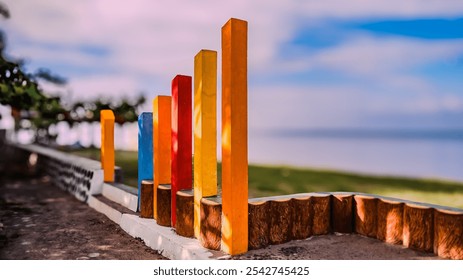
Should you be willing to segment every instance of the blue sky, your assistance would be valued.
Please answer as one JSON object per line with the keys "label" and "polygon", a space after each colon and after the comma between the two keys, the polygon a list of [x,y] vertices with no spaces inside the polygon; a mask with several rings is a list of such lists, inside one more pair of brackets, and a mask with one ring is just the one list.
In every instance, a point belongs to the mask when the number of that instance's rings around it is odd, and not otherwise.
{"label": "blue sky", "polygon": [[65,88],[54,88],[50,85],[43,86],[50,92],[64,91],[64,97],[71,99],[99,96],[130,96],[142,91],[153,97],[157,94],[169,94],[170,80],[178,73],[192,75],[194,55],[202,48],[220,50],[220,28],[231,16],[249,21],[249,123],[251,129],[342,127],[369,128],[463,128],[463,1],[417,0],[400,1],[396,0],[258,1],[198,1],[163,1],[133,0],[129,6],[107,0],[60,1],[56,0],[31,1],[23,0],[3,0],[11,10],[12,19],[0,22],[8,37],[8,55],[27,59],[29,70],[45,67],[68,78],[70,82]]}

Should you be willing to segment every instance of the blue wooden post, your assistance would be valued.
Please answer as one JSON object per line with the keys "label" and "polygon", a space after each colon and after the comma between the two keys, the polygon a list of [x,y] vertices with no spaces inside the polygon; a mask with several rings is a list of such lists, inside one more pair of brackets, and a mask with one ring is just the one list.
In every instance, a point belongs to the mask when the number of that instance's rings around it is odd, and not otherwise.
{"label": "blue wooden post", "polygon": [[138,209],[140,209],[141,183],[142,180],[153,180],[153,116],[151,112],[144,112],[139,115],[138,120]]}

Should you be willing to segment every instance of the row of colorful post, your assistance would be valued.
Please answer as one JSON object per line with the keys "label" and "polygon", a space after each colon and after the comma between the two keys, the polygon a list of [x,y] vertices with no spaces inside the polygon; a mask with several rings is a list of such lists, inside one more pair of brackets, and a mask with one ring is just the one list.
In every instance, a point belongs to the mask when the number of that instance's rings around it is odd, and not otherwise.
{"label": "row of colorful post", "polygon": [[[142,195],[142,180],[153,180],[153,186],[149,193],[152,197],[152,217],[158,221],[158,188],[170,185],[171,200],[170,205],[171,225],[175,227],[177,220],[177,191],[193,189],[194,203],[194,236],[199,238],[201,223],[200,215],[201,199],[217,195],[217,104],[217,52],[209,50],[202,50],[194,57],[194,93],[192,94],[192,76],[177,75],[173,80],[171,96],[157,96],[153,101],[153,112],[144,112],[139,117],[138,150],[139,206]],[[247,147],[247,21],[231,19],[222,27],[222,179],[221,183],[222,189],[221,249],[230,254],[239,254],[248,250],[248,170]],[[105,175],[105,181],[111,182],[114,178],[114,116],[111,110],[103,110],[101,114],[102,134],[101,160]],[[193,160],[192,132],[194,131],[194,158]],[[194,110],[192,113],[192,95],[194,95]],[[192,126],[192,115],[194,119],[194,130]]]}

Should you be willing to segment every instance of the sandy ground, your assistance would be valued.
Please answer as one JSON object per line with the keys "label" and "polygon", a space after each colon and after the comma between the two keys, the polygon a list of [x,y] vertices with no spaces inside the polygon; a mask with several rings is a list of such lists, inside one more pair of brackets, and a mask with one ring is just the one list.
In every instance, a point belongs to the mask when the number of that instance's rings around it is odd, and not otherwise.
{"label": "sandy ground", "polygon": [[78,201],[74,197],[49,183],[47,177],[32,179],[12,180],[0,175],[0,259],[10,259],[23,260],[28,259],[51,260],[56,259],[77,260],[92,259],[164,259],[164,257],[148,247],[140,240],[135,239],[128,235],[116,224],[84,203]]}
{"label": "sandy ground", "polygon": [[[73,196],[50,184],[47,177],[16,180],[0,177],[0,259],[41,259],[45,260],[62,259],[78,260],[83,259],[164,259],[161,255],[148,247],[140,240],[134,239],[127,234],[116,224],[84,203],[77,201]],[[374,239],[353,234],[351,235],[329,235],[312,237],[306,240],[294,241],[285,244],[270,246],[263,249],[251,251],[243,255],[232,257],[232,259],[302,259],[313,260],[327,259],[346,260],[357,259],[361,260],[372,259],[438,259],[436,256],[408,249],[401,246],[387,244]]]}

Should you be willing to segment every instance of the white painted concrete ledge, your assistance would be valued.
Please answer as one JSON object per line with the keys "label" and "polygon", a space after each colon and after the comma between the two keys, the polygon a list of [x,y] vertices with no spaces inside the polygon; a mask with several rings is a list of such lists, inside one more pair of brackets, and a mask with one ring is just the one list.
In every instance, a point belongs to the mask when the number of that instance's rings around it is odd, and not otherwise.
{"label": "white painted concrete ledge", "polygon": [[122,217],[122,213],[115,209],[109,206],[103,202],[99,200],[93,196],[90,196],[87,201],[88,205],[96,210],[101,213],[105,215],[111,220],[116,223],[120,225]]}
{"label": "white painted concrete ledge", "polygon": [[104,183],[103,186],[102,190],[102,194],[107,198],[129,209],[134,212],[136,212],[138,207],[138,197],[121,189],[106,183]]}
{"label": "white painted concrete ledge", "polygon": [[177,235],[171,227],[167,227],[159,226],[154,219],[144,219],[132,214],[123,214],[120,225],[122,229],[135,238],[140,238],[144,241],[146,245],[156,250],[161,254],[169,259],[188,260],[194,260],[217,259],[226,258],[230,255],[217,251],[209,250],[201,246],[198,240],[193,238],[188,238]]}
{"label": "white painted concrete ledge", "polygon": [[[223,259],[230,256],[222,252],[210,250],[203,247],[197,239],[183,237],[176,234],[173,228],[167,227],[159,226],[154,219],[149,219],[141,218],[136,215],[130,214],[124,214],[113,208],[101,201],[96,197],[90,196],[87,202],[90,207],[103,214],[116,223],[125,231],[134,238],[141,238],[147,246],[157,251],[164,256],[170,259],[177,260],[188,260]],[[103,191],[103,195],[109,199],[106,194],[115,195],[120,195],[115,199],[120,201],[123,190],[114,191],[115,187],[110,185],[105,184],[107,192]],[[125,195],[131,195],[127,193]]]}

